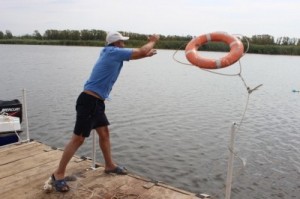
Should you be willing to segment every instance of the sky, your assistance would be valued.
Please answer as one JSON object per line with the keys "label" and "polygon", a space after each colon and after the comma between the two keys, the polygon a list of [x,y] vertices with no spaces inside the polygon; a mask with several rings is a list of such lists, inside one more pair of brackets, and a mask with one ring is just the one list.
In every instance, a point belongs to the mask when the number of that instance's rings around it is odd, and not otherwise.
{"label": "sky", "polygon": [[144,0],[41,0],[0,0],[0,31],[4,32],[9,29],[15,37],[32,33],[37,29],[42,35],[47,29],[64,30],[75,30],[92,29],[108,31],[121,31],[138,33],[143,34],[153,34],[187,36],[187,35],[196,36],[211,32],[220,31],[232,34],[239,34],[250,37],[254,35],[268,34],[276,38],[286,36],[292,38],[300,38],[300,0],[152,0],[150,1]]}

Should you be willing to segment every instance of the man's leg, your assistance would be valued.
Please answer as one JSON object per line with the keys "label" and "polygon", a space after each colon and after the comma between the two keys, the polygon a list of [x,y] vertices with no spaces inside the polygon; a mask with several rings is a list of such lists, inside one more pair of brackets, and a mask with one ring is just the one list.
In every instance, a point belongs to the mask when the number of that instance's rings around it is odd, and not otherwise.
{"label": "man's leg", "polygon": [[96,130],[99,136],[99,144],[102,151],[105,162],[105,170],[111,170],[116,168],[117,166],[113,161],[112,159],[111,152],[110,136],[108,126],[104,126],[102,127],[98,127]]}
{"label": "man's leg", "polygon": [[59,180],[64,179],[67,165],[79,147],[81,146],[85,139],[84,137],[73,134],[72,138],[66,146],[64,150],[63,154],[58,167],[54,174],[53,174],[56,180]]}

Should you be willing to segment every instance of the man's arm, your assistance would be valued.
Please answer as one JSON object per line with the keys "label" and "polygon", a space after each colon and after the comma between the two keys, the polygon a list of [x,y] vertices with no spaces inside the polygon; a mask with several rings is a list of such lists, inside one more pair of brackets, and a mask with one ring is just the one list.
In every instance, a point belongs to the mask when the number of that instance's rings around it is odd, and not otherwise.
{"label": "man's arm", "polygon": [[148,43],[139,48],[135,49],[133,49],[133,52],[130,59],[139,59],[141,58],[153,56],[155,53],[156,55],[156,50],[154,49],[153,48],[159,39],[159,35],[154,35],[156,34],[149,36],[148,41],[149,39]]}

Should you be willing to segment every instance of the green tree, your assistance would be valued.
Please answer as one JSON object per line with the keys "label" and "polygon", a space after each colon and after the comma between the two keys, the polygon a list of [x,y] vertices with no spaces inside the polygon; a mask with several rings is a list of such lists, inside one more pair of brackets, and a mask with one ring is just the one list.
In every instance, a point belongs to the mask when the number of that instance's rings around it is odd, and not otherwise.
{"label": "green tree", "polygon": [[84,40],[91,40],[91,38],[92,38],[90,33],[89,30],[83,29],[85,30],[81,30],[81,39]]}
{"label": "green tree", "polygon": [[6,29],[6,33],[5,37],[8,39],[12,39],[13,37],[13,35],[11,31],[7,30]]}
{"label": "green tree", "polygon": [[101,30],[93,30],[94,41],[95,40],[103,40],[101,41],[105,40],[106,36],[106,32]]}
{"label": "green tree", "polygon": [[80,31],[75,30],[71,30],[69,34],[69,39],[72,40],[80,40]]}
{"label": "green tree", "polygon": [[4,34],[1,30],[0,33],[0,39],[4,39]]}
{"label": "green tree", "polygon": [[287,45],[297,45],[298,41],[298,39],[296,38],[290,38],[288,43],[290,43]]}
{"label": "green tree", "polygon": [[20,37],[22,39],[33,39],[35,38],[31,35],[27,34]]}
{"label": "green tree", "polygon": [[288,37],[280,37],[278,38],[276,43],[280,45],[288,45],[289,43],[290,38]]}
{"label": "green tree", "polygon": [[59,31],[57,30],[46,30],[44,34],[44,38],[48,40],[58,40],[59,38]]}
{"label": "green tree", "polygon": [[42,40],[42,36],[39,32],[38,30],[35,30],[33,34],[33,36],[35,39]]}
{"label": "green tree", "polygon": [[254,44],[269,45],[273,45],[274,43],[274,37],[266,34],[262,35],[256,35],[252,36],[252,39],[251,37],[250,42]]}

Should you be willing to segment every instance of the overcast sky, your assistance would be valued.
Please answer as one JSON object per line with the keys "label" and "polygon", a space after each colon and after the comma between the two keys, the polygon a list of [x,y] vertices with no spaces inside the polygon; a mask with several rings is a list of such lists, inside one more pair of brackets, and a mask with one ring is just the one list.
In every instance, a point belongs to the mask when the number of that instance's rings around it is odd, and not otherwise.
{"label": "overcast sky", "polygon": [[47,29],[65,30],[66,29],[72,30],[93,29],[108,31],[117,30],[146,34],[150,34],[155,33],[165,35],[176,35],[183,36],[190,35],[195,36],[215,31],[222,31],[234,34],[241,34],[249,37],[260,34],[268,34],[275,37],[287,36],[291,38],[300,38],[300,0],[149,0],[53,0],[0,0],[0,31],[4,32],[9,29],[16,36],[31,34],[37,29],[42,35]]}

